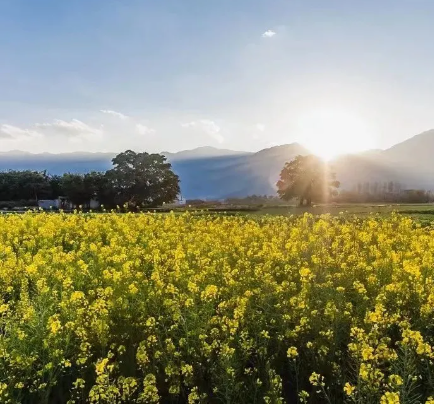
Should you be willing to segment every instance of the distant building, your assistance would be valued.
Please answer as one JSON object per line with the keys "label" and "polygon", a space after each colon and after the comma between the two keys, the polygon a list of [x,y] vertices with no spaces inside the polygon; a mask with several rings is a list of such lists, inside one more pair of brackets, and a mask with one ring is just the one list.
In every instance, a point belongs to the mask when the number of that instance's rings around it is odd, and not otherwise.
{"label": "distant building", "polygon": [[68,209],[63,206],[65,206],[65,202],[59,197],[59,198],[51,200],[38,200],[38,206],[43,209],[47,210],[52,209]]}
{"label": "distant building", "polygon": [[89,203],[89,209],[96,209],[100,208],[100,204],[98,200],[92,199],[91,199]]}
{"label": "distant building", "polygon": [[181,199],[183,198],[179,199],[178,199],[172,202],[167,203],[163,203],[163,205],[162,206],[167,208],[183,206],[186,202],[185,199]]}
{"label": "distant building", "polygon": [[[53,209],[72,210],[75,206],[69,201],[67,197],[60,196],[56,199],[50,200],[38,200],[38,206],[43,209],[48,210]],[[94,209],[98,209],[100,206],[99,201],[95,200],[96,199],[92,199],[86,204],[82,206],[85,208]]]}

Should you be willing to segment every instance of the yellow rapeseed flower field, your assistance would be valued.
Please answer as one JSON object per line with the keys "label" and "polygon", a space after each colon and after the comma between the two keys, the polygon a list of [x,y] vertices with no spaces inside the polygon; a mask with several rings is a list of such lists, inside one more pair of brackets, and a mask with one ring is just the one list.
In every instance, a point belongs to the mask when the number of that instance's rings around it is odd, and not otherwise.
{"label": "yellow rapeseed flower field", "polygon": [[0,402],[34,402],[188,402],[193,403],[236,402],[340,402],[389,403],[432,402],[434,393],[434,231],[417,225],[410,219],[394,215],[387,218],[345,219],[327,216],[275,217],[227,217],[215,215],[100,214],[30,213],[0,216]]}

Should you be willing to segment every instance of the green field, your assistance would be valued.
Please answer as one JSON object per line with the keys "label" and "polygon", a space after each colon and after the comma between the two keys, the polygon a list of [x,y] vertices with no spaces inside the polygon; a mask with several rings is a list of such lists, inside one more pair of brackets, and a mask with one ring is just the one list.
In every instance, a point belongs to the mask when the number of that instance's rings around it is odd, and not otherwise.
{"label": "green field", "polygon": [[372,213],[387,214],[393,212],[400,212],[408,214],[425,215],[429,215],[434,216],[434,204],[368,204],[341,204],[315,205],[310,208],[293,206],[267,207],[262,208],[257,212],[260,214],[285,215],[298,215],[307,212],[317,215],[322,214],[329,213],[333,215],[338,215],[344,213],[359,215],[364,215]]}
{"label": "green field", "polygon": [[[325,204],[315,205],[311,207],[300,207],[293,205],[267,206],[247,205],[238,206],[228,205],[204,207],[185,207],[161,208],[145,209],[144,212],[149,212],[168,213],[172,211],[176,213],[193,212],[197,215],[209,213],[222,214],[228,215],[263,216],[267,215],[282,216],[301,215],[307,212],[314,215],[329,214],[336,216],[351,217],[355,216],[360,217],[365,217],[369,215],[373,215],[386,216],[394,212],[403,214],[419,221],[425,225],[429,224],[434,221],[434,204],[387,204],[367,203],[365,204]],[[7,213],[11,211],[0,211],[0,213]],[[27,212],[23,210],[15,212]]]}
{"label": "green field", "polygon": [[[429,223],[434,220],[434,204],[368,204],[329,204],[315,205],[311,207],[300,207],[293,205],[271,206],[265,206],[261,207],[255,206],[231,207],[189,208],[191,211],[223,213],[234,215],[244,214],[248,216],[262,216],[267,215],[282,216],[301,215],[307,212],[314,215],[329,214],[336,216],[351,217],[355,216],[360,217],[364,217],[371,215],[387,216],[394,212],[400,213],[425,223]],[[185,211],[185,209],[177,209],[174,211]]]}

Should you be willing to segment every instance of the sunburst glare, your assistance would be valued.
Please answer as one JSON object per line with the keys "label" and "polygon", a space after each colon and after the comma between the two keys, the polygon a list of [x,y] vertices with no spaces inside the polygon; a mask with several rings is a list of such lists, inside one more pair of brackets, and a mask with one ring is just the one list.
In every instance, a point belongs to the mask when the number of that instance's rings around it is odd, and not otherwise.
{"label": "sunburst glare", "polygon": [[366,125],[362,119],[348,111],[344,109],[321,108],[319,109],[310,111],[300,117],[298,124],[298,138],[300,142],[314,154],[326,160],[332,159],[339,155],[349,153],[355,153],[374,148],[375,144],[372,132]]}

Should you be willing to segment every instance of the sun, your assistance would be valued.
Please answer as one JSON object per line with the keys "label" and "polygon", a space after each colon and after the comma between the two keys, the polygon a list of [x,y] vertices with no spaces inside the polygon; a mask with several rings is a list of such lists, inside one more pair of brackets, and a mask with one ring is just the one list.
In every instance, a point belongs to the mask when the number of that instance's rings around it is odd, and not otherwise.
{"label": "sun", "polygon": [[300,117],[298,125],[298,141],[314,154],[326,160],[330,160],[341,154],[355,153],[374,148],[374,142],[372,133],[368,128],[365,122],[355,115],[350,112],[343,109],[322,108],[307,112],[306,114]]}

